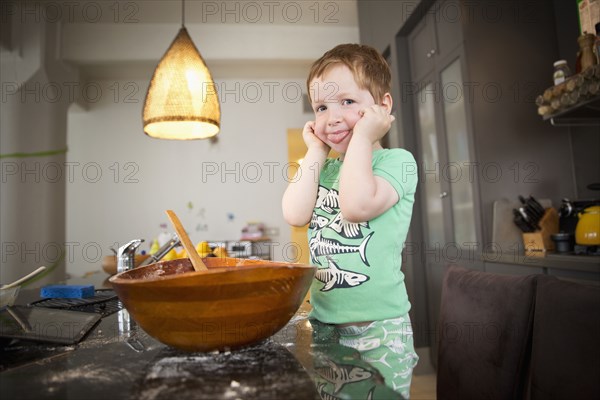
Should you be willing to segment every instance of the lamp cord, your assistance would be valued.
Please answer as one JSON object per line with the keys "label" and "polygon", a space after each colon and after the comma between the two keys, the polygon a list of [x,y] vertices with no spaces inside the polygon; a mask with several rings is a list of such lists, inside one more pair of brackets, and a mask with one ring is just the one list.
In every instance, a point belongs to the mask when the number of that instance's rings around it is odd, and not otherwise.
{"label": "lamp cord", "polygon": [[182,0],[182,28],[184,27],[185,23],[185,0]]}

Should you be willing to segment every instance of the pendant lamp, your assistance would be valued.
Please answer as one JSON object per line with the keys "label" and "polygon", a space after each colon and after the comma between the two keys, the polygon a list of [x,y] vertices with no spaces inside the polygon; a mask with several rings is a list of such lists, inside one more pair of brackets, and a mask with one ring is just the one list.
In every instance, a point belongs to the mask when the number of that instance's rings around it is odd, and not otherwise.
{"label": "pendant lamp", "polygon": [[182,25],[176,37],[158,64],[150,83],[146,96],[143,112],[143,125],[145,134],[155,138],[179,140],[204,139],[216,136],[220,129],[220,105],[215,85],[212,76],[203,59],[193,42],[184,24],[185,4],[182,0]]}

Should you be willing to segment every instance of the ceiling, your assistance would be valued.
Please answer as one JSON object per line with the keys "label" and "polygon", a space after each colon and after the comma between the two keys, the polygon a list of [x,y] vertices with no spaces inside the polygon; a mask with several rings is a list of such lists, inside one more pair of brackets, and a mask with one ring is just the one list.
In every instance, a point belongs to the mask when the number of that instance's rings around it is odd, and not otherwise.
{"label": "ceiling", "polygon": [[[151,76],[157,62],[169,46],[181,24],[182,4],[185,4],[185,25],[216,78],[246,78],[251,79],[304,77],[311,63],[325,51],[340,43],[358,41],[357,0],[241,1],[237,0],[213,1],[187,0],[183,3],[178,0],[117,1],[111,0],[84,0],[80,2],[64,2],[62,12],[61,56],[66,61],[78,67],[84,79],[131,79]],[[46,12],[53,12],[51,6]]]}
{"label": "ceiling", "polygon": [[[340,26],[356,26],[358,21],[356,0],[330,0],[264,1],[232,0],[207,1],[202,0],[185,0],[185,23],[252,24],[268,24],[277,25],[290,24],[303,25],[330,24]],[[178,0],[145,0],[141,1],[84,0],[76,2],[66,2],[62,10],[53,10],[62,13],[63,22],[72,23],[176,23],[181,22],[182,12],[182,2]]]}

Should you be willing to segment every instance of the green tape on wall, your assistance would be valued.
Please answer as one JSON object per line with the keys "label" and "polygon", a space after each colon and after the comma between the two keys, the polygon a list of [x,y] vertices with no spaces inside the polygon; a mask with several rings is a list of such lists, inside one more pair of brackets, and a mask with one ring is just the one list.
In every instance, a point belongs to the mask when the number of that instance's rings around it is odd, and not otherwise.
{"label": "green tape on wall", "polygon": [[21,152],[6,154],[0,154],[0,159],[9,158],[18,158],[39,157],[43,157],[50,156],[67,153],[68,148],[63,148],[65,149],[46,151],[27,153]]}

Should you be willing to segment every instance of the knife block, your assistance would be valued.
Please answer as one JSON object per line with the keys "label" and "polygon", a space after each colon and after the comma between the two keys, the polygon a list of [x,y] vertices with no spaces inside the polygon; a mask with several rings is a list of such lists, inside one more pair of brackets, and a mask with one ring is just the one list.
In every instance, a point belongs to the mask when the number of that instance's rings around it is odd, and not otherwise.
{"label": "knife block", "polygon": [[539,223],[540,229],[535,232],[527,233],[522,233],[524,247],[526,253],[533,252],[539,252],[554,251],[554,243],[551,238],[552,234],[558,233],[559,229],[559,220],[557,210],[551,207],[546,209],[544,214]]}

